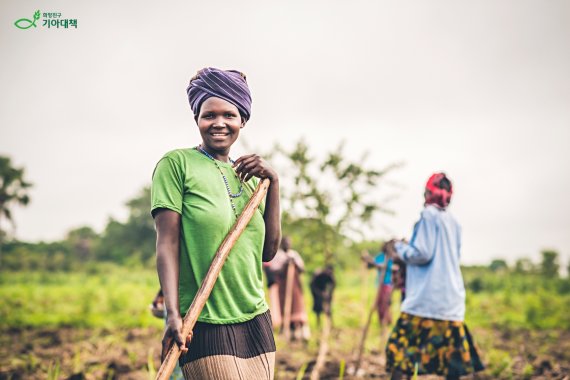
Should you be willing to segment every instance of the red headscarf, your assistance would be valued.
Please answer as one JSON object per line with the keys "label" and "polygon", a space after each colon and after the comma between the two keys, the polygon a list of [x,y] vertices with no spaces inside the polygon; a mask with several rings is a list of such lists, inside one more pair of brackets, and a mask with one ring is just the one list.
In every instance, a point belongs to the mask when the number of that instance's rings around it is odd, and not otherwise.
{"label": "red headscarf", "polygon": [[[444,173],[435,173],[428,180],[426,185],[425,204],[433,204],[441,208],[446,208],[449,204],[451,199],[452,193],[452,187],[451,183]],[[442,179],[446,179],[449,183],[449,191],[441,187],[441,183]]]}

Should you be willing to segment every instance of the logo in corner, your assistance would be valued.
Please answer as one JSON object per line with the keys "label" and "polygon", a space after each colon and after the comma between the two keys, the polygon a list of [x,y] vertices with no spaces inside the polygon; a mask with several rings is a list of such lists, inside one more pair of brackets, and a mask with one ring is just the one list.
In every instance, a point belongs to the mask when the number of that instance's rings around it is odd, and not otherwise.
{"label": "logo in corner", "polygon": [[35,29],[36,25],[36,21],[40,18],[40,10],[36,10],[36,11],[33,16],[33,20],[28,19],[24,18],[19,19],[13,23],[15,26],[20,29],[28,29],[32,27],[32,25]]}

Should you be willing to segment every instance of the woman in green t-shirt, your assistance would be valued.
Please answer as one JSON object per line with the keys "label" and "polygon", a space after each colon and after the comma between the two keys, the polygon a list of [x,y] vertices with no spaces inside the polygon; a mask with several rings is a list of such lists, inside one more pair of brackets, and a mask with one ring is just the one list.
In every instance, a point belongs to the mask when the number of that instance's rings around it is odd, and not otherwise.
{"label": "woman in green t-shirt", "polygon": [[[153,173],[151,213],[155,219],[157,234],[157,267],[167,312],[167,324],[163,340],[163,355],[174,340],[183,352],[179,362],[185,377],[195,379],[272,379],[274,374],[275,348],[270,317],[264,294],[262,275],[262,262],[270,261],[277,251],[281,236],[278,175],[265,161],[255,154],[243,156],[234,161],[230,159],[230,150],[250,116],[251,98],[245,76],[237,71],[225,71],[213,68],[204,68],[190,82],[187,93],[202,140],[197,147],[170,151],[159,161]],[[271,182],[266,198],[234,246],[223,268],[194,329],[191,341],[184,342],[181,335],[182,317],[190,305],[209,267],[217,249],[252,195],[260,178],[269,178]]]}

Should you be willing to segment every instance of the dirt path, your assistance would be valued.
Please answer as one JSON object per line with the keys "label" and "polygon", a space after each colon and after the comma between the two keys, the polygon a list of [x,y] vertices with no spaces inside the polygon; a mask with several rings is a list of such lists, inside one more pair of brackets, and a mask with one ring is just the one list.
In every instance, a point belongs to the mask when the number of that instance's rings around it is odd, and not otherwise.
{"label": "dirt path", "polygon": [[[158,366],[160,329],[154,328],[139,329],[95,330],[62,328],[28,330],[12,329],[2,331],[0,335],[0,379],[46,379],[48,373],[59,379],[149,379]],[[510,378],[515,379],[570,379],[570,332],[526,332],[508,333],[499,331],[481,330],[474,333],[483,342],[491,342],[498,352],[509,352],[508,369],[499,375],[494,375],[488,371],[477,378],[482,379]],[[345,379],[358,378],[387,379],[379,351],[373,350],[365,355],[362,366],[361,377],[350,376],[349,371],[352,364],[355,338],[357,331],[337,331],[332,334],[331,348],[322,379],[339,379],[341,364],[345,365]],[[289,345],[277,338],[278,351],[276,367],[276,380],[295,379],[303,370],[307,379],[312,368],[318,349],[316,338],[308,344],[294,342]],[[493,360],[494,350],[482,353],[486,361]],[[425,380],[436,377],[419,377]]]}

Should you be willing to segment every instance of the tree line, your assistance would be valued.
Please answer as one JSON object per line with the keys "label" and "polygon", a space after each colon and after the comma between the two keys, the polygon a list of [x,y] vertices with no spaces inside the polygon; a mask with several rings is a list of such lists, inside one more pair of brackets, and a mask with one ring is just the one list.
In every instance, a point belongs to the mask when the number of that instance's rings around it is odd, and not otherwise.
{"label": "tree line", "polygon": [[[296,249],[303,253],[308,267],[313,268],[328,263],[341,266],[358,259],[361,248],[379,249],[380,241],[367,241],[362,239],[373,232],[375,217],[383,213],[390,213],[386,200],[381,200],[384,179],[388,173],[399,166],[395,164],[379,169],[369,165],[365,153],[356,161],[352,161],[343,154],[342,142],[337,148],[320,157],[314,155],[304,140],[300,140],[290,149],[276,145],[262,155],[271,160],[280,172],[282,188],[283,232],[291,236]],[[33,243],[10,239],[6,233],[0,243],[4,253],[0,258],[0,268],[8,270],[73,270],[99,262],[109,262],[120,265],[154,267],[155,235],[153,221],[150,215],[150,189],[148,185],[126,204],[129,216],[124,222],[111,218],[102,232],[98,233],[89,226],[82,226],[69,231],[62,241]],[[12,194],[12,203],[0,203],[5,215],[11,220],[10,210],[16,203],[27,204],[29,199],[25,191],[32,185],[24,179],[24,169],[16,169],[20,180],[8,193]],[[12,169],[9,158],[2,157]],[[8,171],[2,169],[0,176],[4,177]]]}
{"label": "tree line", "polygon": [[[300,140],[291,148],[287,149],[279,145],[275,145],[263,155],[271,160],[281,174],[282,212],[283,233],[292,237],[294,247],[302,253],[309,270],[328,264],[344,267],[358,265],[361,250],[377,252],[381,244],[376,231],[380,216],[390,214],[389,199],[394,197],[386,183],[386,176],[402,164],[392,164],[380,169],[368,164],[366,152],[356,161],[349,160],[343,152],[343,143],[321,157],[314,155],[304,140]],[[153,267],[155,263],[155,235],[154,224],[150,214],[150,186],[145,187],[134,197],[126,202],[129,217],[124,221],[110,218],[104,230],[99,233],[87,225],[72,229],[61,241],[47,242],[23,242],[10,237],[6,225],[10,224],[14,227],[11,210],[16,205],[26,205],[31,201],[28,192],[32,185],[25,177],[25,169],[15,168],[9,157],[0,156],[0,270],[26,270],[69,271],[104,262],[133,267]],[[542,254],[542,260],[538,265],[525,258],[518,259],[511,268],[504,259],[494,259],[486,269],[496,274],[506,273],[532,275],[547,278],[559,277],[560,268],[558,252],[546,249]],[[475,278],[467,284],[474,292],[482,289],[484,280]],[[487,287],[493,281],[485,281]]]}

